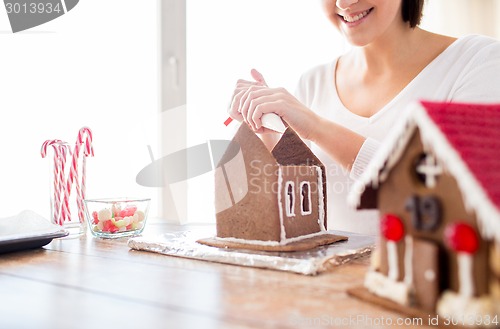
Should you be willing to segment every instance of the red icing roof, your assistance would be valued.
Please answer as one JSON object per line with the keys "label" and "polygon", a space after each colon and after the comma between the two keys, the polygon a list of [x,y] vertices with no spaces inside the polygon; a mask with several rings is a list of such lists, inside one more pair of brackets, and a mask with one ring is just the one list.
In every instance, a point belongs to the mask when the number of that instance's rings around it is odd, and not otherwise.
{"label": "red icing roof", "polygon": [[[500,104],[490,105],[456,104],[458,103],[441,103],[421,102],[429,116],[461,157],[468,168],[498,209],[500,209]],[[460,181],[460,176],[455,178]]]}

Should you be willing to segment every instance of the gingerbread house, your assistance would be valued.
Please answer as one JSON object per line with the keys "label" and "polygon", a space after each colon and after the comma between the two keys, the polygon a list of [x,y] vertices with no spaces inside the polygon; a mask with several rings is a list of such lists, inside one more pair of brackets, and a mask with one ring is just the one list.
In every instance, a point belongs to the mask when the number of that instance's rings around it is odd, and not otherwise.
{"label": "gingerbread house", "polygon": [[366,274],[364,290],[352,290],[353,294],[368,299],[416,315],[415,310],[428,314],[434,313],[466,325],[478,325],[477,319],[482,319],[484,326],[498,326],[500,309],[500,124],[500,105],[484,105],[419,102],[401,125],[392,132],[365,172],[356,183],[350,196],[350,202],[359,208],[378,208],[380,212],[381,232],[377,253],[372,256],[372,269]]}
{"label": "gingerbread house", "polygon": [[271,152],[268,150],[262,141],[245,123],[241,124],[230,145],[222,157],[215,172],[216,237],[210,241],[202,240],[200,242],[221,247],[242,247],[251,249],[289,251],[305,249],[346,239],[327,232],[326,215],[326,179],[324,166],[308,147],[289,126]]}

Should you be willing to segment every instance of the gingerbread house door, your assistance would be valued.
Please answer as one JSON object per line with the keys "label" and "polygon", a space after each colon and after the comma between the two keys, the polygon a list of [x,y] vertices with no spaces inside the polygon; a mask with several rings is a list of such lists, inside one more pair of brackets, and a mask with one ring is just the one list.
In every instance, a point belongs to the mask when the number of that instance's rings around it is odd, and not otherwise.
{"label": "gingerbread house door", "polygon": [[433,242],[421,239],[415,239],[413,243],[413,260],[412,264],[413,270],[413,281],[415,289],[415,297],[418,304],[425,311],[433,312],[436,310],[436,306],[440,293],[440,270],[439,272],[440,257],[439,246]]}

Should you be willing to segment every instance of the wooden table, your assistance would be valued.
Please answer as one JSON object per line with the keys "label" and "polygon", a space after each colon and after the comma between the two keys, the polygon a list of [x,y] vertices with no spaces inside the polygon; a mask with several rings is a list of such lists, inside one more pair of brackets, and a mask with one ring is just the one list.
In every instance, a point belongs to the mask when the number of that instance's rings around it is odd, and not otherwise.
{"label": "wooden table", "polygon": [[[41,249],[0,255],[0,328],[10,329],[17,328],[187,328],[315,328],[327,327],[374,328],[398,327],[413,328],[431,328],[425,325],[397,325],[398,321],[406,320],[401,315],[355,299],[346,294],[346,289],[361,284],[369,262],[369,258],[359,259],[335,269],[331,272],[312,277],[291,273],[206,262],[132,250],[127,247],[127,238],[111,240],[94,238],[89,234],[76,239],[55,240]],[[190,228],[154,222],[149,224],[145,233],[155,234]]]}

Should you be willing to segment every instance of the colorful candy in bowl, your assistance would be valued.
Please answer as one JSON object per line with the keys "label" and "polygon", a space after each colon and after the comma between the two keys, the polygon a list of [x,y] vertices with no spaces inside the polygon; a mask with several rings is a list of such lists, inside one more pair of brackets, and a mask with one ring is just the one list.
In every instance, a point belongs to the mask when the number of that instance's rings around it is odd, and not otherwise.
{"label": "colorful candy in bowl", "polygon": [[150,199],[142,199],[122,198],[110,199],[88,199],[84,200],[86,217],[90,230],[95,237],[114,238],[137,235],[143,231],[145,226],[149,208]]}

